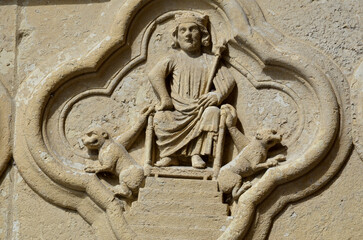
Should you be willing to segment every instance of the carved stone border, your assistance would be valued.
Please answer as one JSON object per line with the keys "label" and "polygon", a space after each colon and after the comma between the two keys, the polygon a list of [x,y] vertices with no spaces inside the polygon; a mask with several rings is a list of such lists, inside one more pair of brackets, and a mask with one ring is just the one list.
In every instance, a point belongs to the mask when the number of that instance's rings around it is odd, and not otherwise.
{"label": "carved stone border", "polygon": [[8,166],[9,159],[11,159],[12,149],[11,135],[12,123],[12,101],[10,95],[4,85],[0,81],[0,100],[1,104],[0,111],[0,178]]}
{"label": "carved stone border", "polygon": [[351,94],[352,108],[353,130],[352,132],[353,136],[353,142],[358,153],[362,161],[363,159],[363,60],[356,70],[351,81]]}
{"label": "carved stone border", "polygon": [[[350,120],[345,118],[349,113],[349,96],[348,87],[344,77],[333,63],[313,48],[283,35],[266,22],[257,3],[251,0],[217,0],[204,2],[212,3],[225,13],[232,26],[235,44],[242,44],[252,50],[265,65],[280,66],[291,70],[308,81],[319,99],[321,112],[319,133],[308,150],[291,164],[283,165],[267,171],[259,182],[246,192],[240,199],[238,205],[239,211],[230,225],[219,239],[240,239],[246,237],[254,218],[254,226],[248,237],[252,239],[264,239],[268,234],[272,219],[287,203],[306,197],[321,188],[333,177],[343,164],[351,149]],[[120,11],[109,36],[84,57],[60,66],[53,72],[41,79],[36,76],[30,76],[20,89],[16,101],[21,104],[17,110],[16,128],[17,132],[15,154],[15,160],[23,177],[34,190],[47,200],[59,206],[77,210],[83,218],[93,226],[99,239],[134,239],[136,235],[127,227],[120,204],[107,189],[103,188],[96,176],[73,172],[58,161],[56,157],[49,152],[44,142],[42,131],[44,110],[52,92],[70,79],[84,73],[96,72],[105,60],[115,51],[125,45],[129,26],[140,10],[152,0],[128,0]],[[29,95],[25,94],[29,86],[35,90]],[[313,184],[303,179],[314,179]]]}

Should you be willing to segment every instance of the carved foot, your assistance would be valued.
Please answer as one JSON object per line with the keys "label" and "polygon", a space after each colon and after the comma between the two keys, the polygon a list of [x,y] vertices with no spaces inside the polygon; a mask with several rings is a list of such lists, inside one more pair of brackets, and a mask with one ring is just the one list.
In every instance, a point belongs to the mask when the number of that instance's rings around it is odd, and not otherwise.
{"label": "carved foot", "polygon": [[168,157],[165,157],[161,159],[155,163],[155,166],[158,167],[162,167],[175,166],[179,165],[179,163],[177,159]]}
{"label": "carved foot", "polygon": [[193,155],[191,159],[192,163],[192,167],[200,169],[202,169],[206,168],[206,164],[203,160],[199,155],[194,155],[194,157]]}

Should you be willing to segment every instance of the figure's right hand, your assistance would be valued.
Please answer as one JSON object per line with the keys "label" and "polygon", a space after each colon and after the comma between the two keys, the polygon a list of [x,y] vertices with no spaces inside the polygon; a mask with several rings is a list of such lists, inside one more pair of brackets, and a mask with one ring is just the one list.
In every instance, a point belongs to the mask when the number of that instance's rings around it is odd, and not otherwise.
{"label": "figure's right hand", "polygon": [[159,105],[155,107],[156,111],[160,111],[171,110],[174,108],[171,98],[167,98],[165,99],[161,99],[161,101]]}
{"label": "figure's right hand", "polygon": [[226,115],[226,126],[229,128],[236,126],[237,118],[237,114],[235,108],[229,104],[224,104],[226,105],[222,105],[221,110],[223,112],[221,113]]}

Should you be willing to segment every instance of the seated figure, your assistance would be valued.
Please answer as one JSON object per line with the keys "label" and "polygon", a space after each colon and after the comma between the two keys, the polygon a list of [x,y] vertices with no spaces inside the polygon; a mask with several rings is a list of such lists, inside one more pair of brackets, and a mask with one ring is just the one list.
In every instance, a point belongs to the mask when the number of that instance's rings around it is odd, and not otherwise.
{"label": "seated figure", "polygon": [[195,13],[188,13],[175,15],[176,26],[173,33],[175,54],[166,57],[156,64],[149,74],[149,79],[160,101],[154,120],[155,133],[157,138],[157,143],[160,153],[160,159],[154,166],[163,167],[179,164],[178,157],[190,157],[193,168],[205,168],[206,164],[201,156],[213,156],[215,143],[217,139],[220,115],[220,106],[225,98],[229,95],[235,85],[235,81],[226,66],[220,61],[218,57],[207,53],[207,48],[211,46],[210,34],[208,30],[209,21],[207,16],[201,16]]}

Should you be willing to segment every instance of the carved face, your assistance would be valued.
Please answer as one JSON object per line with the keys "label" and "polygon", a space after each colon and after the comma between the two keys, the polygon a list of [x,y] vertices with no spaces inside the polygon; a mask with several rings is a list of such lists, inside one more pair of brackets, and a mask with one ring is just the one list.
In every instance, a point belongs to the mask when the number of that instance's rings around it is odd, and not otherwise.
{"label": "carved face", "polygon": [[91,150],[97,150],[101,148],[105,141],[108,137],[108,133],[104,130],[101,128],[96,127],[94,128],[89,129],[82,139],[83,142],[86,147]]}
{"label": "carved face", "polygon": [[256,139],[260,141],[268,148],[272,147],[278,143],[280,143],[282,139],[282,135],[278,134],[276,130],[272,129],[261,129],[263,130],[258,130],[256,134]]}
{"label": "carved face", "polygon": [[199,28],[197,24],[195,23],[180,23],[178,27],[178,33],[177,37],[180,48],[184,51],[189,53],[193,53],[197,52],[201,50],[201,33]]}

